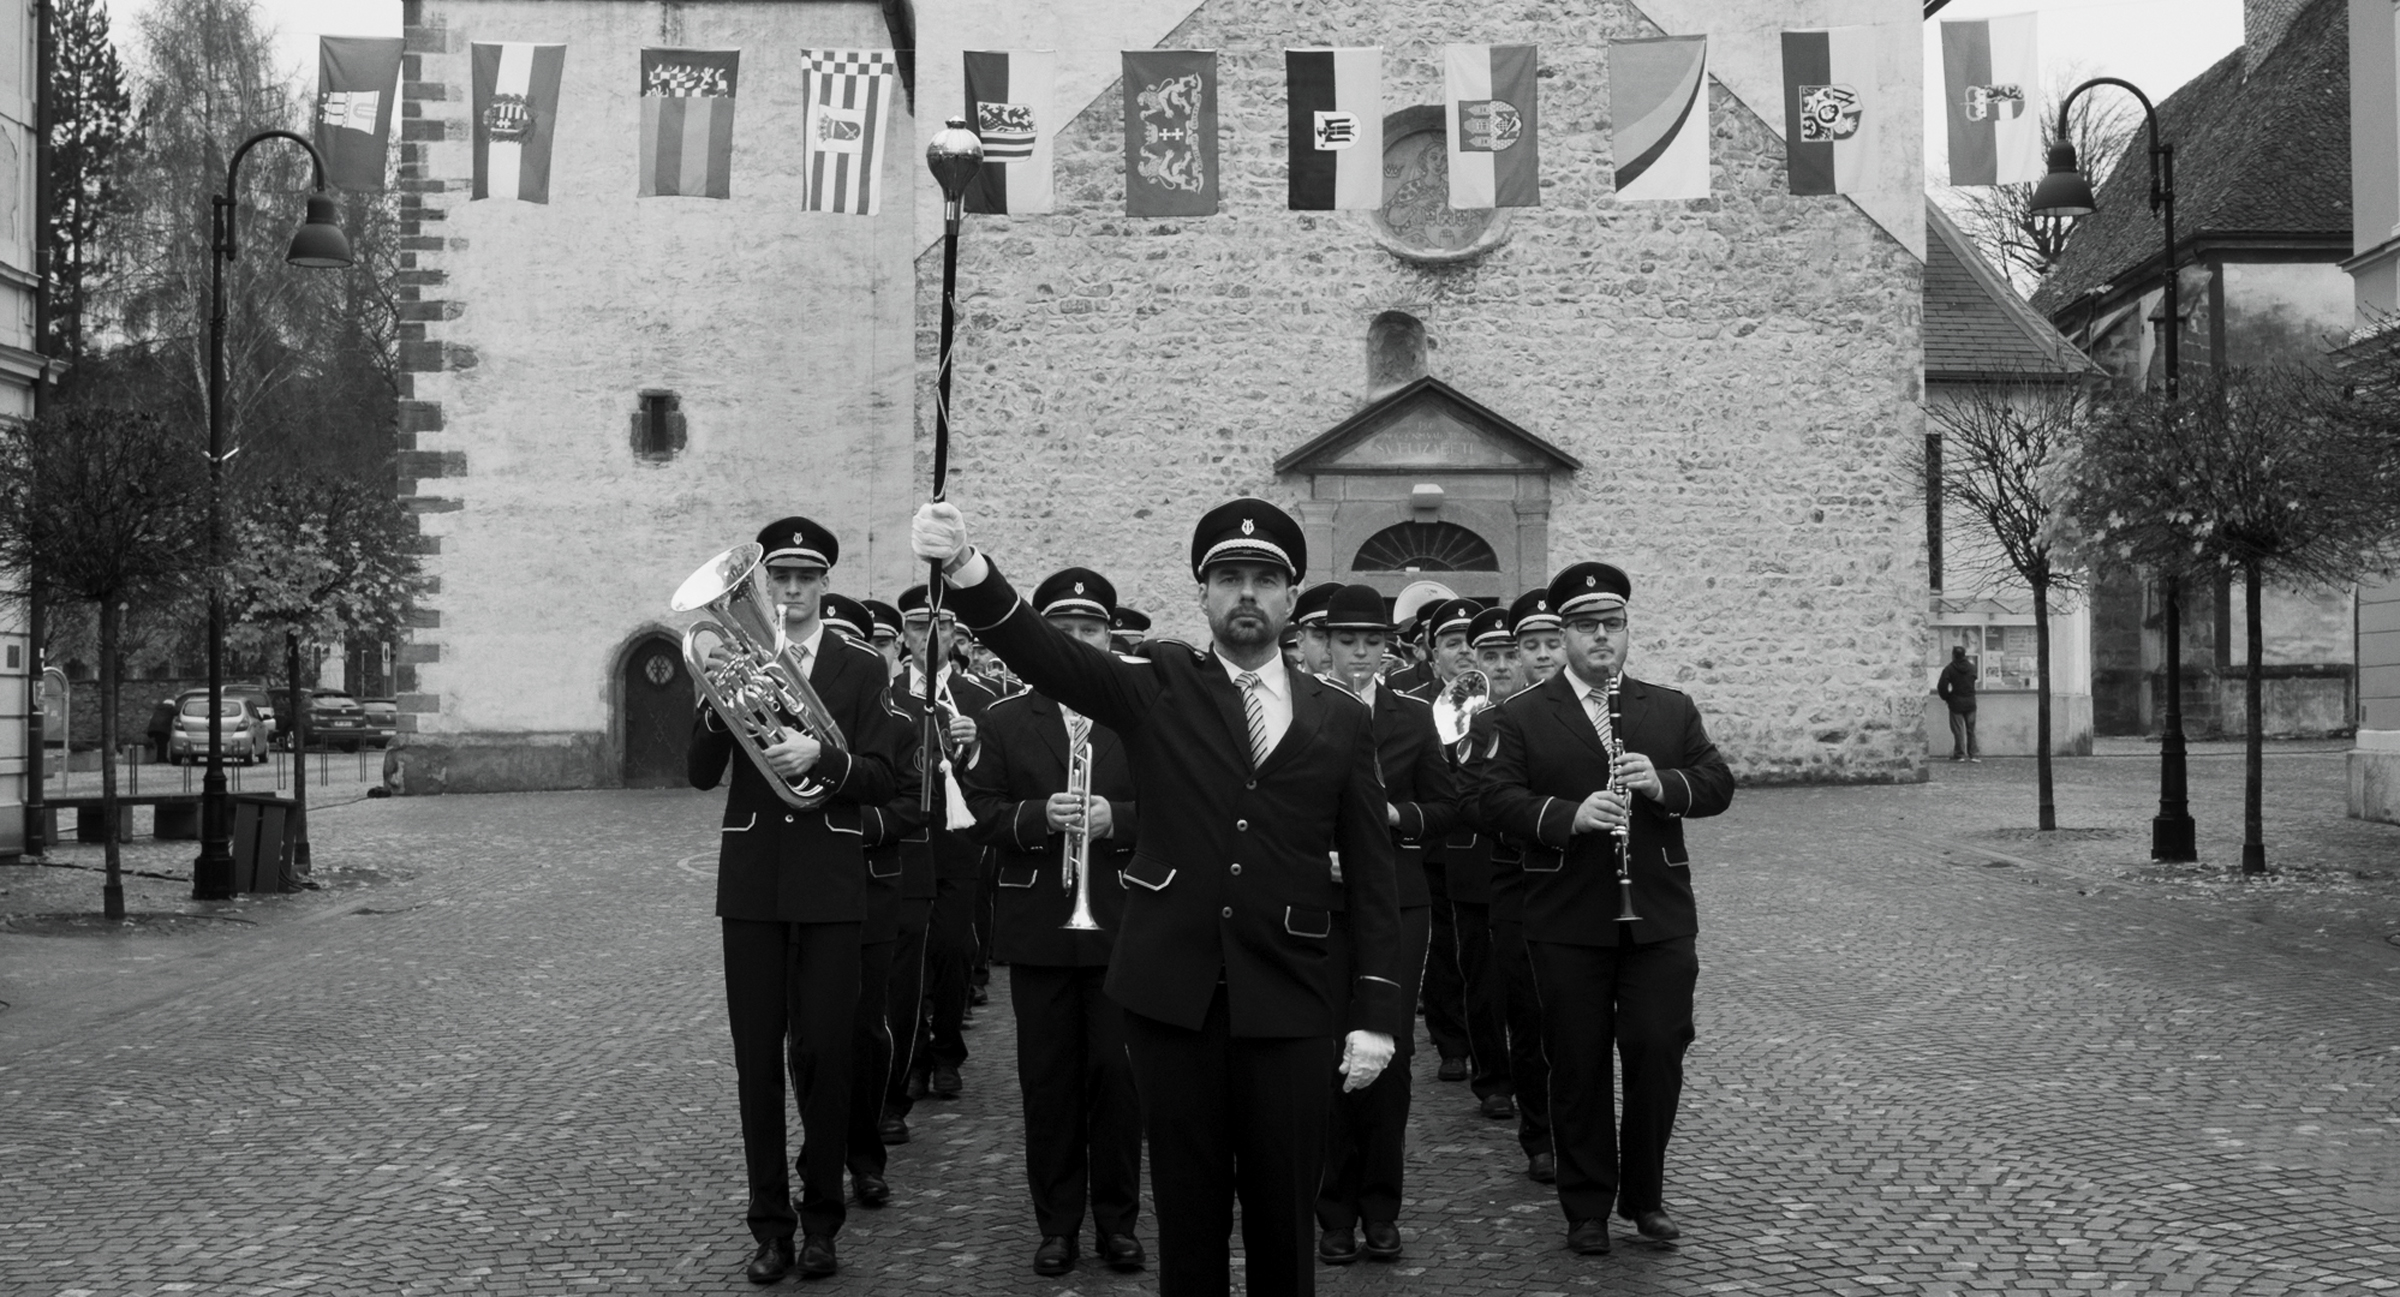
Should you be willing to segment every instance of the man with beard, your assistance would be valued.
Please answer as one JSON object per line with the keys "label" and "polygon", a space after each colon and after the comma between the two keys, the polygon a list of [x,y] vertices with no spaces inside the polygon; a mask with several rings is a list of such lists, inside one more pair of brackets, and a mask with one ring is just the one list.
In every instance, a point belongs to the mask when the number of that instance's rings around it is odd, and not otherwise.
{"label": "man with beard", "polygon": [[1127,904],[1105,985],[1122,1008],[1153,1168],[1161,1297],[1229,1293],[1232,1210],[1239,1197],[1249,1294],[1270,1297],[1314,1292],[1310,1223],[1331,1100],[1325,1078],[1339,1071],[1350,1090],[1370,1085],[1390,1061],[1407,1024],[1395,873],[1371,716],[1354,697],[1318,679],[1286,670],[1277,645],[1307,559],[1301,527],[1266,500],[1237,499],[1204,514],[1192,537],[1191,568],[1212,641],[1209,651],[1153,640],[1146,658],[1118,657],[1073,639],[1029,610],[988,558],[969,546],[961,512],[945,502],[921,506],[912,529],[915,553],[940,565],[961,618],[1036,690],[1115,732],[1125,744],[1141,809],[1137,849],[1124,871]]}
{"label": "man with beard", "polygon": [[[1587,1255],[1610,1250],[1607,1215],[1612,1207],[1649,1239],[1671,1240],[1680,1234],[1663,1203],[1664,1158],[1679,1100],[1684,1055],[1694,1037],[1696,911],[1681,821],[1724,811],[1733,796],[1733,780],[1690,699],[1673,689],[1623,676],[1629,641],[1630,580],[1613,565],[1585,561],[1553,577],[1547,599],[1562,621],[1567,669],[1497,708],[1496,749],[1479,787],[1484,822],[1526,844],[1525,936],[1540,997],[1544,1042],[1552,1069],[1552,1116],[1561,1206],[1569,1224],[1567,1247]],[[1621,1127],[1614,1119],[1615,1061],[1621,1059],[1625,1094]],[[1620,866],[1631,880],[1629,894],[1620,889]]]}

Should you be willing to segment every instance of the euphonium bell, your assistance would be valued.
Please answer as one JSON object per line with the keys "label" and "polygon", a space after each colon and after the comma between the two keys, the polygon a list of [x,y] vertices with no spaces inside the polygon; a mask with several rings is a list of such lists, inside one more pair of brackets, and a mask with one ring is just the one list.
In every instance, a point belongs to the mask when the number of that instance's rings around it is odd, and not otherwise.
{"label": "euphonium bell", "polygon": [[1445,747],[1454,746],[1467,737],[1473,717],[1491,704],[1489,677],[1476,668],[1465,668],[1445,686],[1432,705],[1439,739]]}
{"label": "euphonium bell", "polygon": [[[677,589],[670,606],[677,612],[701,611],[708,615],[687,628],[682,639],[683,657],[702,693],[780,798],[795,809],[813,809],[829,797],[832,787],[806,773],[791,781],[774,774],[762,751],[783,739],[786,730],[796,725],[828,750],[847,751],[846,739],[832,714],[807,680],[795,650],[782,644],[782,617],[766,575],[761,545],[749,543],[726,550],[702,565]],[[700,640],[711,635],[730,651],[726,662],[712,669]]]}

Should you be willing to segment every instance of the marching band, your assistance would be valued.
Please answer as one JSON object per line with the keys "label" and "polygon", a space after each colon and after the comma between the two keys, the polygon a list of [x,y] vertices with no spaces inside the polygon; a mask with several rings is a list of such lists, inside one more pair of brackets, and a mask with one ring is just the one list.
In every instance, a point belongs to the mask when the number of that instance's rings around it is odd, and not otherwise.
{"label": "marching band", "polygon": [[[1681,821],[1726,810],[1734,782],[1687,696],[1626,675],[1632,581],[1615,566],[1583,561],[1501,607],[1327,582],[1302,589],[1309,556],[1301,527],[1273,503],[1241,497],[1209,510],[1194,528],[1190,563],[1210,643],[1154,639],[1100,571],[1070,566],[1020,596],[946,502],[919,509],[911,543],[940,579],[881,604],[829,593],[839,542],[809,518],[784,518],[694,573],[675,606],[705,613],[685,642],[702,693],[692,725],[691,782],[705,790],[731,774],[720,856],[719,911],[748,1179],[752,1282],[834,1274],[847,1197],[870,1209],[892,1199],[887,1145],[906,1143],[914,1103],[958,1096],[978,956],[1007,967],[1036,1274],[1069,1275],[1085,1255],[1125,1273],[1149,1267],[1138,1211],[1146,1147],[1162,1295],[1228,1293],[1237,1202],[1249,1293],[1312,1293],[1316,1266],[1399,1258],[1414,1019],[1422,1012],[1443,1080],[1468,1082],[1483,1117],[1514,1122],[1530,1179],[1555,1186],[1573,1252],[1608,1252],[1611,1213],[1662,1245],[1682,1232],[1668,1212],[1666,1160],[1693,1023],[1696,915]],[[787,1071],[807,1136],[794,1164],[785,1145]]]}

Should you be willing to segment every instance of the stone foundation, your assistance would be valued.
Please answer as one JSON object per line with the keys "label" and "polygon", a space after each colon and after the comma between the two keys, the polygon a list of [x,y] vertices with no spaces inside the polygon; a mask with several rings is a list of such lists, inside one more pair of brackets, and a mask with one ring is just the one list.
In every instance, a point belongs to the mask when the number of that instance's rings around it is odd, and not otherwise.
{"label": "stone foundation", "polygon": [[386,753],[384,767],[385,787],[399,796],[582,789],[617,786],[619,778],[605,733],[595,732],[449,733],[412,739]]}
{"label": "stone foundation", "polygon": [[2357,746],[2348,754],[2347,783],[2348,789],[2347,806],[2350,817],[2400,824],[2400,731],[2361,729],[2357,735]]}

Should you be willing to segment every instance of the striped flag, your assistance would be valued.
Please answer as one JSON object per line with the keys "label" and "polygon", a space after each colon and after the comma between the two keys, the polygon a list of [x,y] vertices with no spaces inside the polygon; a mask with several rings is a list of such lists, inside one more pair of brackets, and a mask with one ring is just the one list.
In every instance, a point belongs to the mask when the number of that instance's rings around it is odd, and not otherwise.
{"label": "striped flag", "polygon": [[1790,192],[1798,196],[1855,192],[1865,187],[1874,158],[1880,104],[1874,101],[1876,81],[1875,28],[1858,26],[1781,33],[1785,101],[1787,168]]}
{"label": "striped flag", "polygon": [[1537,80],[1538,48],[1531,45],[1453,45],[1445,46],[1445,88],[1450,208],[1460,210],[1539,205]]}
{"label": "striped flag", "polygon": [[1059,126],[1055,111],[1056,52],[1040,51],[965,51],[965,99],[970,123],[983,143],[984,161],[965,192],[965,210],[976,214],[1047,213],[1054,209],[1052,144]]}
{"label": "striped flag", "polygon": [[548,203],[549,176],[565,44],[472,43],[473,198],[513,199],[537,203]]}
{"label": "striped flag", "polygon": [[1218,71],[1215,51],[1150,50],[1122,52],[1128,216],[1204,216],[1216,213],[1219,199],[1218,152]]}
{"label": "striped flag", "polygon": [[1666,200],[1710,197],[1709,120],[1706,36],[1675,36],[1662,38],[1611,41],[1608,69],[1616,191],[1623,200]]}
{"label": "striped flag", "polygon": [[403,48],[402,38],[321,37],[318,116],[313,140],[325,160],[328,184],[350,191],[384,190],[388,142]]}
{"label": "striped flag", "polygon": [[640,54],[641,146],[638,195],[729,198],[732,139],[739,50],[644,48]]}
{"label": "striped flag", "polygon": [[807,189],[803,210],[874,216],[880,211],[884,154],[888,145],[888,108],[896,86],[897,66],[892,49],[870,50],[802,50],[802,96],[806,110],[803,132],[803,167]]}
{"label": "striped flag", "polygon": [[1955,187],[2037,182],[2045,172],[2040,103],[2037,94],[2036,14],[2025,13],[1972,21],[1941,22],[1950,182]]}
{"label": "striped flag", "polygon": [[1289,207],[1293,210],[1380,210],[1383,205],[1383,142],[1379,47],[1286,50],[1289,127]]}

